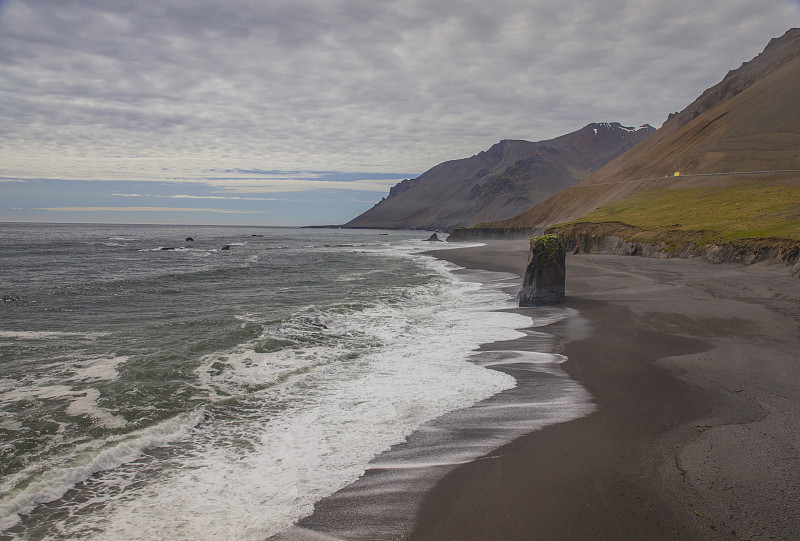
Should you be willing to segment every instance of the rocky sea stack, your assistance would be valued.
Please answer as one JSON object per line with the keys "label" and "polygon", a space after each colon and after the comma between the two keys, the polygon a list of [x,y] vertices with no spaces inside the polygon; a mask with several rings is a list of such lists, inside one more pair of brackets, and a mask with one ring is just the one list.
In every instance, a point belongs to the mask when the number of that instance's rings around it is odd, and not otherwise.
{"label": "rocky sea stack", "polygon": [[441,242],[441,240],[442,239],[438,238],[437,233],[434,232],[426,241],[431,242]]}
{"label": "rocky sea stack", "polygon": [[552,235],[538,236],[531,239],[528,263],[523,282],[523,287],[519,294],[519,307],[533,306],[557,304],[563,302],[565,294],[565,269],[566,249],[559,237]]}

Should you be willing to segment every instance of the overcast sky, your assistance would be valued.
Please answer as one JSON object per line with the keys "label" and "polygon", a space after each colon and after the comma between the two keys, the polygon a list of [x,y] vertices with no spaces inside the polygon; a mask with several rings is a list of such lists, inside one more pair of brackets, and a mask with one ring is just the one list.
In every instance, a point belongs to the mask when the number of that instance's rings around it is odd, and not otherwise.
{"label": "overcast sky", "polygon": [[117,0],[0,0],[0,221],[78,221],[138,223],[301,224],[343,223],[373,205],[400,179],[414,177],[442,161],[470,156],[503,139],[546,140],[601,120],[659,127],[670,112],[682,109],[729,71],[758,54],[771,39],[800,24],[800,3],[796,0]]}

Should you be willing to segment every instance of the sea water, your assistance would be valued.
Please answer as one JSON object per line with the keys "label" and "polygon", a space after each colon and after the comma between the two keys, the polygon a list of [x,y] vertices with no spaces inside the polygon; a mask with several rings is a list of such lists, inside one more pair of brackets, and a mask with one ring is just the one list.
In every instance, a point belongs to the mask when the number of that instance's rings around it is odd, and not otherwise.
{"label": "sea water", "polygon": [[517,338],[532,318],[499,309],[512,307],[512,297],[500,287],[456,275],[451,265],[421,253],[431,246],[422,232],[384,232],[361,230],[163,226],[0,224],[0,539],[262,539],[285,529],[312,511],[314,503],[360,478],[373,458],[403,440],[423,424],[516,386],[513,376],[469,359],[480,344]]}

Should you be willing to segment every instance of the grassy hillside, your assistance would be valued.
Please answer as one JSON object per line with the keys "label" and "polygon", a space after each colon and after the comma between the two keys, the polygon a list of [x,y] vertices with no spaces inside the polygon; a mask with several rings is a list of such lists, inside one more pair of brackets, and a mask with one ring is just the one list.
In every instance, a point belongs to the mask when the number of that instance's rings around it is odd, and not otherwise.
{"label": "grassy hillside", "polygon": [[[670,231],[673,239],[676,231],[692,232],[691,237],[702,242],[724,242],[747,238],[775,238],[800,240],[800,189],[799,185],[751,183],[729,187],[710,187],[690,189],[677,189],[657,188],[638,192],[623,200],[606,205],[583,217],[580,221],[597,223],[619,222],[651,231]],[[703,232],[701,239],[697,239],[697,232]]]}
{"label": "grassy hillside", "polygon": [[[630,197],[650,197],[654,203],[668,204],[657,198],[658,190],[647,196],[635,195],[659,188],[699,189],[684,195],[708,193],[702,189],[715,185],[731,186],[735,182],[742,184],[744,192],[757,197],[759,190],[750,186],[755,182],[774,182],[779,180],[796,184],[800,174],[778,171],[800,171],[800,30],[792,29],[779,39],[773,40],[761,55],[728,74],[725,78],[646,140],[585,178],[582,182],[559,193],[516,217],[491,224],[495,228],[545,228],[555,224],[579,220],[603,206],[621,202]],[[727,235],[739,235],[728,224],[735,219],[731,215],[717,225]],[[719,203],[734,204],[741,201],[728,201],[723,192],[718,192]],[[754,231],[763,226],[750,222],[742,227]],[[773,171],[772,175],[748,175],[743,172]],[[671,223],[683,223],[684,217],[667,220]],[[671,178],[675,171],[681,171],[682,177]],[[681,212],[681,204],[677,203],[672,209]],[[766,230],[779,225],[766,223]],[[713,213],[706,218],[714,221]],[[736,191],[730,194],[735,200]],[[741,172],[738,177],[729,176]]]}

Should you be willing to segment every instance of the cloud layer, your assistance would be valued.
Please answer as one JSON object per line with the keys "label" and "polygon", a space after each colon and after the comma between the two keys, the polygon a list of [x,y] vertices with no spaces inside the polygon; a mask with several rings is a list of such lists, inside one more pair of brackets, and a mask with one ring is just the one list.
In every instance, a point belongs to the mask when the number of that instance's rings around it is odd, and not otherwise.
{"label": "cloud layer", "polygon": [[[738,65],[756,55],[769,41],[800,21],[798,3],[785,0],[672,0],[607,0],[591,2],[583,0],[287,0],[183,0],[136,2],[117,0],[9,0],[0,4],[0,176],[15,178],[51,178],[206,182],[212,170],[241,168],[274,171],[331,171],[418,174],[441,161],[473,154],[504,138],[545,139],[572,131],[594,120],[659,125],[670,112],[680,109]],[[275,182],[227,183],[219,187],[242,193],[274,191]],[[307,178],[290,191],[318,189]],[[363,187],[384,190],[386,182]]]}

